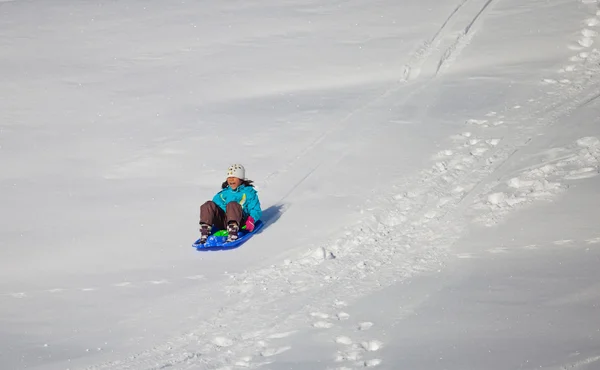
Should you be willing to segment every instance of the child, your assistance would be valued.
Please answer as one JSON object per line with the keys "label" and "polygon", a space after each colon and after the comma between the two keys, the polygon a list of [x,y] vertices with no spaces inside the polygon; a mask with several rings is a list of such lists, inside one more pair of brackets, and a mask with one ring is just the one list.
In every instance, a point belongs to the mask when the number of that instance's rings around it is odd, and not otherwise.
{"label": "child", "polygon": [[222,190],[213,197],[212,201],[208,201],[200,207],[200,232],[201,234],[200,243],[204,244],[209,236],[213,225],[219,230],[226,229],[228,232],[227,243],[237,239],[240,225],[245,225],[248,232],[254,231],[254,225],[260,218],[262,214],[259,198],[251,180],[245,179],[245,168],[239,164],[234,164],[228,168],[226,181],[222,185]]}

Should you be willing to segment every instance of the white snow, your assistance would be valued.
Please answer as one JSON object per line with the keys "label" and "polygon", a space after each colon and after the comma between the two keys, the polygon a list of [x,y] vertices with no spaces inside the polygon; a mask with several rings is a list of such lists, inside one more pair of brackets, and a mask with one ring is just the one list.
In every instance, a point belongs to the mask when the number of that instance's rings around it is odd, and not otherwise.
{"label": "white snow", "polygon": [[[483,0],[253,1],[0,1],[0,356],[0,369],[353,369],[367,367],[386,369],[597,369],[600,363],[600,275],[597,266],[600,255],[600,98],[599,1],[561,1]],[[194,251],[200,204],[214,196],[230,163],[243,163],[258,189],[264,212],[265,229],[239,249],[212,253]]]}

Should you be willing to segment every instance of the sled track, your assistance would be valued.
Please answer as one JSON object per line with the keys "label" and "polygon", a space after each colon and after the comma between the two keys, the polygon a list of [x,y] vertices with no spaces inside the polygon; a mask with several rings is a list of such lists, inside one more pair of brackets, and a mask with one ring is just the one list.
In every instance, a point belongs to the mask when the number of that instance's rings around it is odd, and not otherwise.
{"label": "sled track", "polygon": [[580,107],[584,107],[592,103],[600,98],[600,93],[598,93],[587,99],[580,105]]}

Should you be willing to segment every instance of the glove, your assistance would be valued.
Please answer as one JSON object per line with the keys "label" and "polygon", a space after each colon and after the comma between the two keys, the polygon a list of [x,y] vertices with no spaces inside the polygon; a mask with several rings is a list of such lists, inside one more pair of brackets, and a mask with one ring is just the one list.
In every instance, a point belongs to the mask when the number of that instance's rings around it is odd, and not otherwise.
{"label": "glove", "polygon": [[254,230],[255,225],[255,221],[253,217],[249,216],[246,220],[245,224],[246,230],[246,231],[251,232]]}

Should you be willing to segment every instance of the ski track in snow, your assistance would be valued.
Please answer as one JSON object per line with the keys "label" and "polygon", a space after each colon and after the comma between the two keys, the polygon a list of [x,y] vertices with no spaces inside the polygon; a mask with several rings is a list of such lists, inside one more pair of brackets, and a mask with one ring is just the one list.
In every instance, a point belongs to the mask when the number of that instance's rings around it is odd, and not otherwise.
{"label": "ski track in snow", "polygon": [[[456,59],[464,48],[470,43],[476,32],[476,26],[485,13],[490,7],[494,0],[477,1],[475,0],[463,0],[449,15],[441,25],[431,39],[422,43],[413,54],[410,60],[404,67],[403,81],[407,82],[418,78],[424,71],[430,74],[434,77],[447,70]],[[430,67],[426,65],[430,60],[434,65]]]}
{"label": "ski track in snow", "polygon": [[[402,81],[407,82],[417,77],[427,60],[432,58],[433,52],[443,46],[442,42],[454,31],[447,29],[456,22],[460,22],[455,18],[463,17],[467,19],[457,26],[459,30],[456,38],[450,45],[446,46],[442,55],[434,57],[436,65],[433,73],[436,77],[442,70],[448,69],[451,63],[471,40],[475,32],[475,25],[494,1],[490,0],[481,1],[475,0],[463,0],[442,24],[430,41],[424,43],[414,55],[410,62],[406,65]],[[277,203],[281,203],[301,184],[306,180],[320,167],[324,164],[323,156],[316,149],[330,137],[334,136],[344,130],[348,130],[347,125],[353,117],[384,99],[390,96],[404,86],[403,84],[395,84],[363,105],[352,111],[327,130],[320,133],[311,144],[306,147],[291,160],[282,167],[269,174],[262,182],[261,188],[266,189],[283,173],[289,173],[292,168],[299,165],[303,161],[310,161],[309,170],[304,176],[296,180],[293,185],[283,194]],[[337,158],[329,158],[326,163],[336,163]],[[408,99],[413,93],[421,89],[417,88],[412,93],[407,95],[404,99]],[[343,157],[343,150],[339,157]]]}
{"label": "ski track in snow", "polygon": [[[495,171],[529,140],[529,131],[518,123],[539,119],[535,129],[588,99],[584,88],[590,85],[590,76],[597,71],[600,52],[590,49],[598,35],[592,28],[600,24],[599,14],[584,20],[580,38],[568,46],[576,52],[565,67],[542,80],[549,95],[561,90],[559,105],[548,107],[543,101],[529,101],[467,120],[465,130],[448,139],[452,145],[434,156],[432,167],[396,187],[401,193],[375,197],[366,204],[386,204],[382,211],[370,215],[360,224],[348,228],[347,236],[330,241],[294,259],[256,271],[231,275],[231,282],[223,290],[236,298],[236,303],[224,308],[210,323],[148,350],[121,360],[91,367],[87,369],[155,369],[162,368],[195,369],[202,365],[223,369],[242,368],[257,368],[272,362],[275,357],[291,348],[277,343],[292,335],[302,325],[311,330],[331,330],[339,322],[353,319],[341,309],[348,304],[338,298],[359,296],[404,279],[416,273],[437,268],[450,253],[448,249],[460,233],[460,226],[452,218],[466,207],[479,212],[478,221],[484,224],[495,224],[517,207],[542,199],[550,199],[562,191],[568,183],[599,175],[600,141],[597,137],[584,137],[567,147],[559,148],[542,161],[537,167],[524,169],[510,178],[492,181]],[[330,338],[338,347],[332,357],[343,369],[380,366],[384,361],[375,355],[386,344],[375,338],[363,339],[377,323],[373,322],[355,322],[353,332],[339,334]],[[168,280],[159,278],[142,282],[116,282],[100,287],[83,287],[76,289],[55,288],[42,291],[3,293],[5,299],[22,299],[41,294],[89,294],[102,289],[125,289],[156,286],[204,277],[197,275]],[[416,60],[407,67],[406,80],[414,79],[430,54],[445,38],[446,27],[468,4],[469,0],[465,0],[449,17]],[[474,32],[473,26],[493,1],[483,3],[464,30],[463,40]],[[324,133],[299,155],[306,156],[346,121],[342,120],[339,125]],[[438,61],[438,72],[447,67],[460,48],[456,46]],[[263,309],[276,302],[283,312],[294,312],[286,317],[273,317],[272,312]],[[388,246],[377,254],[364,255],[364,249],[375,248],[381,237]],[[566,239],[551,243],[555,248],[566,248],[581,241]],[[501,254],[510,250],[505,245],[481,253]],[[589,247],[600,244],[599,236],[583,241]],[[298,309],[295,302],[308,300],[312,306]],[[251,330],[244,320],[247,316],[255,317]],[[539,246],[527,245],[518,247],[533,252]],[[459,254],[457,258],[477,258],[476,254]],[[269,184],[285,168],[264,180]],[[586,364],[579,362],[562,368],[578,368]],[[358,227],[363,231],[358,235],[353,231]],[[540,112],[547,112],[543,118],[539,117]],[[572,84],[578,88],[564,89]],[[598,361],[592,357],[587,363]],[[513,130],[502,130],[510,125]]]}

